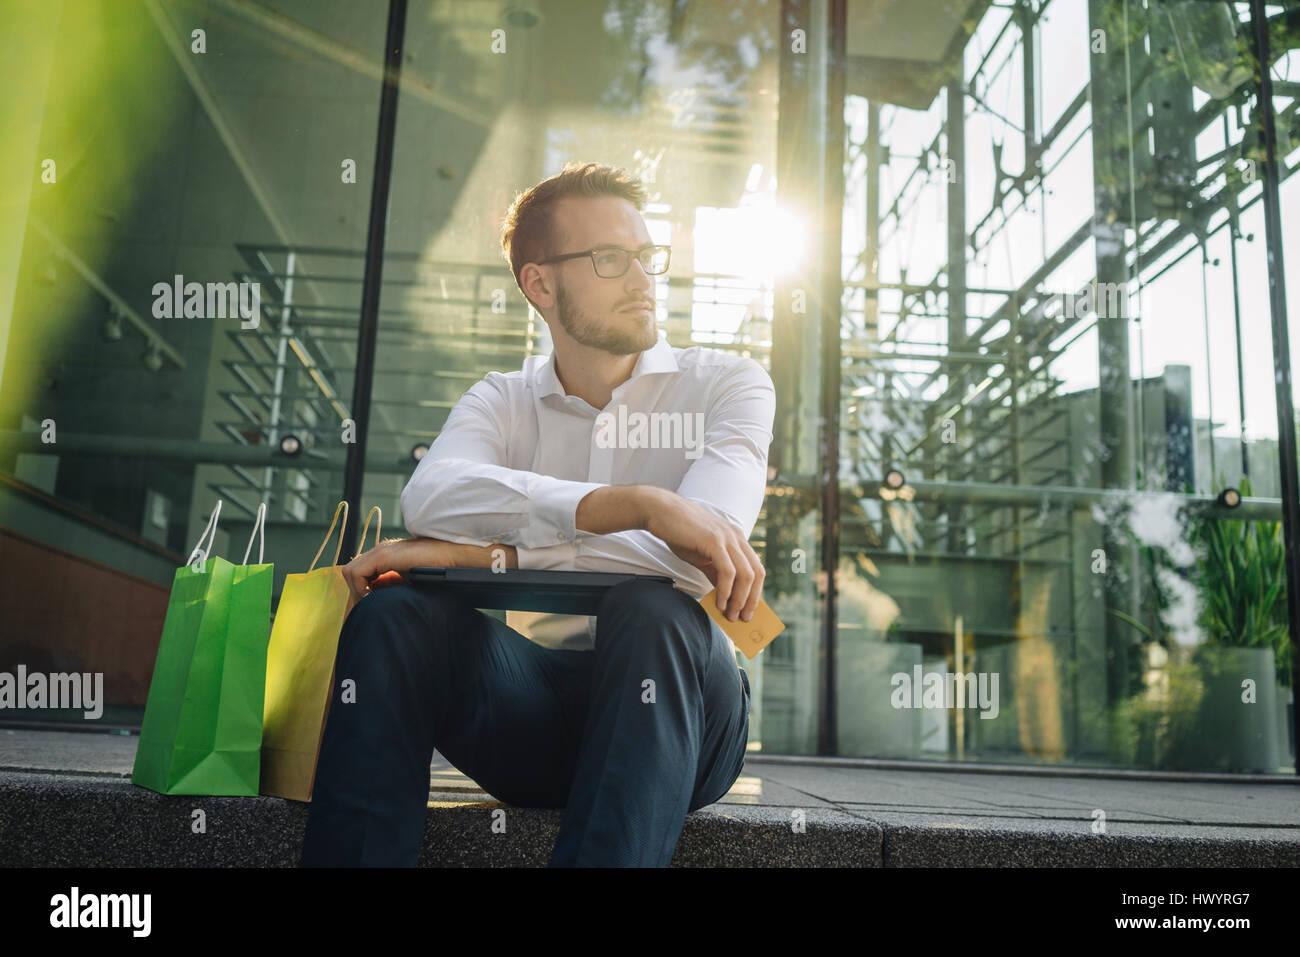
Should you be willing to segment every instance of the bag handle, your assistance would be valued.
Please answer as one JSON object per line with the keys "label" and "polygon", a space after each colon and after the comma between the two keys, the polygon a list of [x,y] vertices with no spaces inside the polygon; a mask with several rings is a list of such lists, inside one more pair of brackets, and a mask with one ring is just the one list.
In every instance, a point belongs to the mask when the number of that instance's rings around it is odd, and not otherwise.
{"label": "bag handle", "polygon": [[254,537],[259,539],[258,565],[263,563],[264,538],[264,528],[266,508],[266,502],[260,502],[258,509],[253,530],[241,564],[246,564],[250,553]]}
{"label": "bag handle", "polygon": [[380,541],[382,518],[382,511],[379,506],[373,506],[367,516],[360,535],[358,550],[354,558],[358,557],[364,549],[364,545],[370,523],[370,518],[378,513],[378,519],[376,523],[375,545],[371,547],[377,547]]}
{"label": "bag handle", "polygon": [[[207,524],[198,542],[185,564],[201,574],[207,557],[215,541],[216,525],[223,500],[218,499],[216,505],[211,513]],[[212,535],[205,550],[203,546],[205,540],[209,539],[209,531]],[[194,567],[195,557],[199,558],[198,567]]]}
{"label": "bag handle", "polygon": [[330,527],[309,567],[308,572],[313,570],[334,530],[341,514],[343,519],[343,527],[340,531],[340,537],[337,544],[332,565],[337,565],[342,542],[342,534],[346,526],[348,511],[348,502],[344,500],[337,505]]}

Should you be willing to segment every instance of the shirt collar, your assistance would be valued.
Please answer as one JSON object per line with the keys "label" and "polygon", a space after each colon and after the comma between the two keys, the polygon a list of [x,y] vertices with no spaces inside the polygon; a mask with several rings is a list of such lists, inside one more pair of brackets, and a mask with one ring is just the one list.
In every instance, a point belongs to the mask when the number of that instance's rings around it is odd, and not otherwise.
{"label": "shirt collar", "polygon": [[[655,345],[641,352],[627,382],[631,381],[643,375],[679,371],[672,347],[664,336],[660,336]],[[554,352],[539,363],[533,380],[539,397],[557,394],[564,398],[566,394],[554,369]]]}

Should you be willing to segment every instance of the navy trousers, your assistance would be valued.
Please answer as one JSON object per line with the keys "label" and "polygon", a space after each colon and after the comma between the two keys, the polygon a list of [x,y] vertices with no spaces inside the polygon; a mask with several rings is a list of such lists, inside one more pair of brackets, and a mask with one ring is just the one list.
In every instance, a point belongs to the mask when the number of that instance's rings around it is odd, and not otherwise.
{"label": "navy trousers", "polygon": [[445,587],[400,585],[375,590],[353,606],[340,635],[333,694],[317,768],[300,866],[416,866],[426,821],[433,749],[498,800],[514,806],[565,808],[550,866],[668,866],[688,812],[716,802],[730,789],[742,770],[749,727],[749,678],[736,664],[732,643],[693,598],[665,583],[626,582],[608,590],[598,610],[594,650],[560,650],[543,647],[473,607]]}

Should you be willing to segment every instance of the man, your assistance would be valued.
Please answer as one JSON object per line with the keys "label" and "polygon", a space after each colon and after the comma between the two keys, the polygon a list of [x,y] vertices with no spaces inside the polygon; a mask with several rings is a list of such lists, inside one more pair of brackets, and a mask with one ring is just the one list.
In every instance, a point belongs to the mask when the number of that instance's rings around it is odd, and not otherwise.
{"label": "man", "polygon": [[[667,269],[668,249],[653,244],[641,215],[645,190],[620,169],[574,164],[515,198],[502,229],[502,248],[521,291],[548,323],[553,355],[528,357],[519,373],[490,373],[459,400],[400,496],[409,539],[382,543],[344,567],[349,585],[359,597],[340,634],[333,701],[323,739],[302,861],[303,865],[416,865],[423,832],[434,747],[459,769],[507,805],[565,808],[550,866],[668,866],[688,812],[720,800],[741,773],[748,734],[749,686],[730,642],[698,602],[716,584],[718,608],[730,619],[750,620],[761,596],[765,570],[747,541],[762,505],[775,406],[772,380],[755,361],[701,348],[674,348],[657,335],[654,277]],[[531,640],[440,587],[376,587],[377,578],[427,565],[493,566],[624,571],[671,576],[678,584],[629,582],[608,590],[586,636],[557,649]],[[626,424],[648,417],[660,428],[654,436]],[[343,681],[354,682],[355,702],[340,698]]]}

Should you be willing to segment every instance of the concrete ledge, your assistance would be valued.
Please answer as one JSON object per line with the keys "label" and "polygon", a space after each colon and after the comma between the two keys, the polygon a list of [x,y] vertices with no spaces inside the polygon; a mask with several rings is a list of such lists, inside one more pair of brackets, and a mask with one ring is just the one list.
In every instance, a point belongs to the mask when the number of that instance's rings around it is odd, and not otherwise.
{"label": "concrete ledge", "polygon": [[966,827],[926,827],[886,824],[883,857],[886,867],[1085,867],[1100,868],[1129,867],[1300,867],[1300,844],[1255,837],[1216,837],[1119,833],[1093,835],[1085,829],[1069,831],[1046,829],[1035,831],[988,826],[977,830]]}
{"label": "concrete ledge", "polygon": [[[297,864],[309,808],[307,804],[271,797],[164,796],[134,785],[119,776],[0,772],[0,845],[5,867],[291,867]],[[882,830],[841,811],[809,808],[806,833],[792,833],[788,810],[761,806],[714,805],[688,815],[671,865],[692,867],[817,866],[880,866]],[[432,867],[545,867],[563,815],[558,809],[515,808],[495,800],[452,792],[432,792],[420,864]],[[206,834],[191,833],[192,812],[200,807],[206,815]],[[494,834],[492,811],[506,809],[506,832]]]}
{"label": "concrete ledge", "polygon": [[[1114,821],[1105,835],[1093,835],[1087,820],[1009,818],[998,814],[922,815],[864,807],[827,806],[809,801],[800,808],[807,824],[804,833],[793,832],[791,805],[720,803],[689,814],[671,865],[683,867],[800,867],[1029,866],[1104,867],[1193,866],[1300,867],[1300,830],[1274,827],[1232,826],[1190,828],[1178,821]],[[107,867],[295,867],[307,821],[308,805],[277,798],[164,796],[136,786],[120,775],[4,771],[0,773],[0,840],[4,866]],[[430,867],[543,867],[547,861],[563,814],[559,809],[515,808],[475,791],[433,791],[419,864]],[[207,834],[191,833],[191,814],[196,807],[205,811]],[[505,808],[506,833],[492,832],[493,810]]]}
{"label": "concrete ledge", "polygon": [[[806,833],[792,833],[789,814],[780,808],[719,804],[688,814],[670,866],[681,867],[879,867],[881,862],[882,830],[838,811],[817,809],[807,811]],[[556,839],[563,812],[557,809],[515,808],[494,800],[468,800],[463,797],[433,794],[420,861],[421,866],[519,867],[526,866],[545,867]],[[506,810],[506,833],[492,833],[493,809]]]}
{"label": "concrete ledge", "polygon": [[[840,760],[822,760],[750,754],[739,779],[719,802],[688,816],[673,859],[673,866],[796,867],[1034,866],[1039,867],[1300,867],[1300,783],[1296,779],[1156,780],[1131,775],[1084,775],[1077,771],[1021,773],[1016,769],[891,767]],[[287,867],[297,863],[310,806],[274,797],[165,797],[129,783],[138,737],[126,735],[0,728],[0,864],[24,866]],[[519,808],[500,803],[435,751],[430,770],[429,812],[420,861],[424,866],[541,867],[549,858],[562,816],[561,810]],[[207,815],[207,834],[191,834],[191,812],[198,806]],[[493,833],[493,811],[504,808],[506,833]],[[1105,834],[1093,834],[1093,818],[1105,816]],[[791,826],[801,815],[806,827],[800,834]]]}

